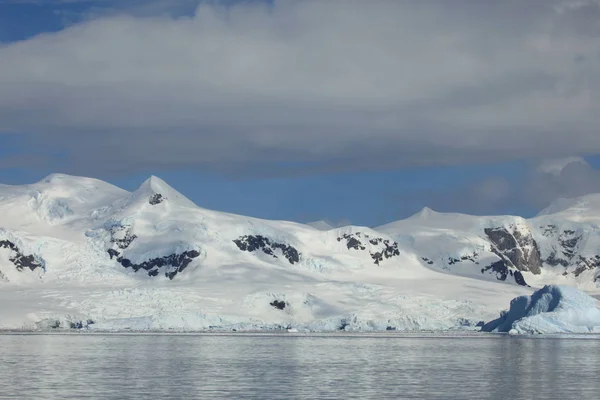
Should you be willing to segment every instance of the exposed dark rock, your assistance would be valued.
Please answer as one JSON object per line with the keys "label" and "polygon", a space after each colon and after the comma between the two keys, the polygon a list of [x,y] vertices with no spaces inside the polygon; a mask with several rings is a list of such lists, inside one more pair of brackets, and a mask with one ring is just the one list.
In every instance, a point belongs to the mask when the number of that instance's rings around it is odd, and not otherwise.
{"label": "exposed dark rock", "polygon": [[261,250],[266,254],[276,258],[278,258],[274,251],[275,249],[279,249],[291,265],[299,262],[301,254],[299,253],[297,249],[290,245],[273,241],[266,237],[259,235],[245,235],[233,241],[240,250],[250,252]]}
{"label": "exposed dark rock", "polygon": [[116,250],[112,249],[109,249],[108,252],[109,255],[111,260],[114,258],[112,257],[117,257],[121,254]]}
{"label": "exposed dark rock", "polygon": [[576,278],[582,273],[588,270],[597,269],[595,268],[600,268],[600,255],[596,255],[588,258],[581,256],[578,257],[578,261],[576,263],[576,268],[573,272]]}
{"label": "exposed dark rock", "polygon": [[505,281],[507,277],[509,274],[509,270],[504,261],[502,260],[501,260],[481,269],[482,273],[484,273],[490,271],[490,270],[495,273],[498,280]]}
{"label": "exposed dark rock", "polygon": [[540,274],[542,265],[540,252],[537,244],[530,233],[522,234],[515,226],[511,225],[510,230],[504,227],[492,228],[485,228],[484,232],[492,243],[492,251],[505,261],[508,265],[512,266],[521,271],[529,271],[535,274]]}
{"label": "exposed dark rock", "polygon": [[117,257],[117,261],[125,268],[131,268],[136,272],[142,269],[146,271],[149,276],[158,276],[160,267],[170,267],[165,271],[165,276],[172,280],[177,274],[182,272],[192,261],[201,254],[195,250],[190,250],[179,254],[173,254],[166,256],[152,259],[139,264],[133,264],[130,260],[120,256]]}
{"label": "exposed dark rock", "polygon": [[0,240],[0,248],[10,249],[14,253],[9,257],[9,261],[13,263],[18,271],[22,271],[26,268],[33,271],[39,268],[44,269],[43,264],[33,255],[26,255],[22,253],[18,246],[17,246],[12,242],[8,240]]}
{"label": "exposed dark rock", "polygon": [[364,250],[366,249],[358,239],[354,238],[348,238],[347,243],[347,248],[350,249],[360,250]]}
{"label": "exposed dark rock", "polygon": [[526,282],[521,272],[519,271],[515,271],[514,273],[514,277],[515,281],[518,285],[525,286],[529,286]]}
{"label": "exposed dark rock", "polygon": [[488,266],[481,269],[481,273],[490,272],[490,271],[496,274],[496,278],[501,281],[505,281],[509,275],[512,277],[518,285],[525,286],[529,286],[526,282],[521,272],[519,271],[514,271],[509,268],[504,260],[500,260]]}
{"label": "exposed dark rock", "polygon": [[564,267],[568,267],[570,262],[562,258],[558,258],[556,250],[549,255],[545,261],[545,263],[551,266],[556,266],[560,265]]}
{"label": "exposed dark rock", "polygon": [[124,237],[120,239],[112,239],[112,240],[119,248],[123,250],[128,248],[130,245],[137,237],[135,234],[131,234],[128,230]]}
{"label": "exposed dark rock", "polygon": [[556,266],[560,265],[564,267],[571,265],[576,254],[580,242],[583,236],[581,234],[577,235],[575,231],[571,230],[565,230],[560,233],[557,239],[558,243],[558,248],[555,247],[551,253],[544,262],[552,266]]}
{"label": "exposed dark rock", "polygon": [[283,310],[285,309],[287,304],[283,301],[275,300],[270,303],[270,305],[273,307],[279,310]]}
{"label": "exposed dark rock", "polygon": [[172,280],[176,275],[184,270],[192,261],[192,260],[200,255],[199,251],[192,250],[184,252],[180,254],[173,254],[148,260],[139,264],[135,264],[129,259],[122,255],[122,250],[126,250],[137,237],[133,234],[128,226],[117,225],[110,228],[111,237],[110,241],[114,244],[113,248],[108,249],[107,251],[111,259],[115,258],[124,268],[131,268],[136,272],[142,269],[146,271],[149,276],[154,277],[159,275],[159,269],[163,267],[167,267],[164,273],[166,277]]}
{"label": "exposed dark rock", "polygon": [[156,193],[149,197],[149,204],[152,205],[157,205],[161,203],[167,199],[161,195],[163,194],[157,193]]}
{"label": "exposed dark rock", "polygon": [[456,258],[449,257],[448,261],[448,265],[453,265],[457,263],[460,263],[461,261],[460,259],[456,259]]}
{"label": "exposed dark rock", "polygon": [[[554,236],[558,244],[553,247],[552,251],[544,261],[545,264],[556,267],[561,266],[568,269],[561,274],[568,277],[571,274],[577,277],[587,271],[595,269],[600,269],[600,255],[590,256],[586,257],[579,255],[579,250],[583,237],[582,233],[571,229],[567,229],[560,231],[552,224],[547,227],[542,227],[545,229],[543,234],[548,237]],[[548,228],[553,226],[553,230]],[[598,275],[594,280],[598,280]]]}
{"label": "exposed dark rock", "polygon": [[384,259],[388,259],[400,255],[397,242],[389,241],[391,240],[377,237],[372,237],[367,234],[362,234],[360,231],[352,234],[345,234],[337,238],[338,243],[345,239],[347,248],[350,250],[357,250],[362,251],[366,250],[366,247],[360,239],[363,239],[372,246],[377,246],[379,251],[374,252],[370,251],[368,252],[376,265],[379,265]]}
{"label": "exposed dark rock", "polygon": [[[449,270],[448,267],[456,264],[460,264],[468,261],[473,263],[479,266],[478,256],[479,258],[479,254],[476,250],[472,253],[468,254],[464,254],[458,257],[459,258],[453,257],[448,257],[447,265],[442,265],[442,269]],[[421,257],[421,259],[429,265],[433,265],[435,263],[427,257]]]}
{"label": "exposed dark rock", "polygon": [[546,237],[550,237],[556,234],[557,229],[556,225],[549,225],[545,226],[541,226],[540,229],[544,229],[544,232],[543,230],[542,235]]}
{"label": "exposed dark rock", "polygon": [[396,327],[391,326],[387,326],[386,329],[386,331],[395,331],[396,329]]}

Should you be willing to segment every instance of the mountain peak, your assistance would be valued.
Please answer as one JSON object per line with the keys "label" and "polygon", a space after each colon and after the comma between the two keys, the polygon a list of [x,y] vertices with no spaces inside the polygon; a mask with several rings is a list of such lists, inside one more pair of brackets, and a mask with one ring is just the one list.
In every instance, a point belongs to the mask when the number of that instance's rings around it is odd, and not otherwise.
{"label": "mountain peak", "polygon": [[424,207],[422,210],[412,216],[412,218],[425,219],[427,219],[433,216],[438,214],[437,212],[428,207]]}
{"label": "mountain peak", "polygon": [[161,195],[161,198],[185,207],[197,207],[194,203],[179,192],[162,179],[156,176],[152,175],[142,183],[138,189],[134,193],[134,198],[149,198],[155,195]]}
{"label": "mountain peak", "polygon": [[56,173],[52,173],[47,176],[40,181],[39,183],[51,183],[59,180],[63,180],[66,178],[72,178],[74,177],[64,174]]}
{"label": "mountain peak", "polygon": [[161,193],[161,191],[167,192],[168,191],[172,191],[176,190],[171,187],[162,179],[156,176],[152,175],[143,182],[140,186],[138,190],[151,191],[155,193]]}

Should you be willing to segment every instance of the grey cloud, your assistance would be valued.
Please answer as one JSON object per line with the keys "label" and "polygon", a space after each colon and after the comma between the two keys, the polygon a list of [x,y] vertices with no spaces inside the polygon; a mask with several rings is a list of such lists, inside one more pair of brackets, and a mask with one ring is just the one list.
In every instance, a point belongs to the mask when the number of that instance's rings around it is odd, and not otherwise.
{"label": "grey cloud", "polygon": [[487,162],[600,152],[600,96],[600,38],[592,24],[575,24],[584,19],[578,6],[567,7],[565,2],[504,0],[495,2],[448,1],[282,0],[269,5],[252,2],[224,7],[203,3],[192,18],[113,16],[86,21],[54,34],[47,34],[0,48],[0,131],[25,135],[32,147],[53,148],[69,153],[72,171],[119,172],[159,165],[166,168],[197,166],[222,170],[263,173],[281,164],[286,166],[275,174]]}
{"label": "grey cloud", "polygon": [[559,198],[571,198],[593,193],[600,193],[600,170],[595,169],[587,163],[579,160],[573,160],[565,164],[563,168],[558,171],[545,172],[544,170],[535,169],[531,173],[523,192],[529,202],[538,208],[546,207],[549,203]]}
{"label": "grey cloud", "polygon": [[568,157],[567,158],[543,160],[536,163],[530,163],[528,169],[521,178],[508,180],[501,176],[490,176],[483,179],[443,190],[432,189],[414,192],[409,195],[399,196],[396,202],[403,205],[402,209],[398,210],[398,218],[404,217],[416,211],[422,207],[427,206],[441,212],[458,212],[481,215],[500,214],[518,214],[528,217],[532,216],[552,202],[560,198],[572,198],[594,193],[600,193],[600,171],[589,164],[581,157]]}
{"label": "grey cloud", "polygon": [[396,197],[395,204],[400,204],[400,208],[396,210],[395,218],[404,218],[418,211],[425,206],[440,212],[455,212],[478,215],[510,214],[519,213],[523,203],[519,203],[519,193],[514,184],[510,182],[501,176],[489,176],[484,179],[444,189],[437,189],[433,188],[414,192]]}

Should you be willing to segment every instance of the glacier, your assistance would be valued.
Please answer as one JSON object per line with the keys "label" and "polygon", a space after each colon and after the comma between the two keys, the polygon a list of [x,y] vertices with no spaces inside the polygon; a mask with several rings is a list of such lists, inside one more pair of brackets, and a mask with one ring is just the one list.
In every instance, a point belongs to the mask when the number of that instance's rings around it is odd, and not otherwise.
{"label": "glacier", "polygon": [[574,287],[548,285],[534,292],[531,296],[520,296],[511,301],[509,310],[505,312],[497,319],[489,322],[482,327],[482,331],[489,332],[506,332],[516,334],[530,333],[535,334],[574,333],[600,333],[600,311],[597,300]]}
{"label": "glacier", "polygon": [[493,321],[514,297],[529,296],[544,285],[561,285],[577,288],[596,296],[600,294],[600,194],[557,203],[530,220],[515,216],[476,216],[441,213],[426,208],[414,216],[379,227],[346,226],[338,227],[261,219],[202,209],[158,177],[150,177],[133,193],[92,178],[53,174],[32,185],[0,185],[0,308],[0,330],[153,331],[254,331],[258,330],[339,331],[478,331],[485,321]]}

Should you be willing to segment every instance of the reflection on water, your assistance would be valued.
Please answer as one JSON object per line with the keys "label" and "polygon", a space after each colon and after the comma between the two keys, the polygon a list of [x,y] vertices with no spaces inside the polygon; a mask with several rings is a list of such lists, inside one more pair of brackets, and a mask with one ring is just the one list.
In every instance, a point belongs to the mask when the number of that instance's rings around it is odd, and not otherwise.
{"label": "reflection on water", "polygon": [[0,335],[0,398],[31,399],[98,398],[106,399],[239,398],[279,399],[288,398],[383,398],[438,399],[597,399],[600,395],[600,340],[498,337],[487,336],[460,338],[377,336],[241,335],[226,336],[194,335]]}

